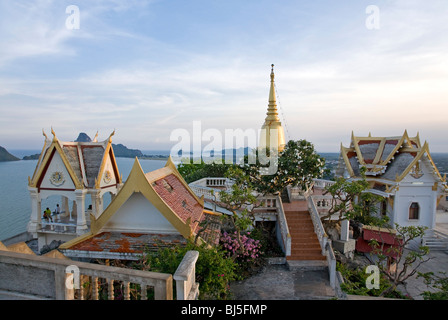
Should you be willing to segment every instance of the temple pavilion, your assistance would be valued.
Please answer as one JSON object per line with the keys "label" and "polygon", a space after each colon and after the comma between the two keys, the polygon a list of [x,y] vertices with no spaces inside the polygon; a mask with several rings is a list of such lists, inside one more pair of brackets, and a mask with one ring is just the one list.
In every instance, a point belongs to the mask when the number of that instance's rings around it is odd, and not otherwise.
{"label": "temple pavilion", "polygon": [[[112,197],[117,194],[122,184],[122,179],[119,172],[112,146],[112,138],[114,131],[105,141],[98,141],[96,136],[92,142],[71,142],[58,140],[52,128],[53,139],[49,139],[44,132],[44,145],[36,166],[33,176],[29,177],[28,188],[31,197],[32,207],[31,217],[28,226],[28,230],[38,241],[39,249],[54,240],[67,241],[76,237],[88,231],[91,217],[99,217],[103,211],[103,198],[106,193],[110,193]],[[41,201],[53,196],[60,197],[59,209],[51,208],[51,218],[45,220],[43,213],[45,209]],[[86,208],[86,197],[90,197],[91,205]]]}
{"label": "temple pavilion", "polygon": [[392,226],[396,223],[402,226],[415,226],[419,225],[426,226],[431,229],[435,227],[437,206],[447,191],[446,177],[442,177],[432,159],[427,141],[422,144],[418,134],[414,137],[410,137],[406,131],[400,136],[377,137],[373,136],[363,137],[355,136],[352,132],[350,147],[345,147],[341,145],[341,149],[338,167],[336,171],[336,176],[342,176],[351,180],[361,178],[361,168],[365,169],[366,178],[370,185],[369,192],[382,196],[384,199],[377,209],[379,215],[388,215]]}

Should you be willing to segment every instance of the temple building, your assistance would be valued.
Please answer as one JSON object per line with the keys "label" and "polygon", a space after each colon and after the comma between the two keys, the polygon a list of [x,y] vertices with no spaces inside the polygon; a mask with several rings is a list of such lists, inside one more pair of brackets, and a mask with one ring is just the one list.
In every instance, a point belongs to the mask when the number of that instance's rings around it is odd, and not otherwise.
{"label": "temple building", "polygon": [[178,243],[185,243],[189,239],[198,242],[216,243],[219,239],[220,231],[219,215],[204,208],[204,197],[199,198],[189,187],[178,171],[170,157],[164,167],[145,174],[136,158],[128,178],[116,196],[100,217],[92,217],[90,231],[61,245],[59,249],[68,257],[76,259],[105,259],[136,260],[140,258],[145,250],[155,250],[168,245]]}
{"label": "temple building", "polygon": [[[38,241],[39,249],[54,240],[63,241],[68,241],[88,231],[91,217],[99,217],[103,211],[103,196],[108,193],[115,196],[123,183],[117,165],[112,146],[112,133],[106,140],[98,142],[96,137],[92,142],[72,142],[60,141],[52,130],[53,137],[51,141],[44,132],[45,139],[44,145],[36,166],[33,176],[29,177],[28,188],[31,197],[32,209],[31,216],[28,226],[28,230]],[[52,207],[48,219],[43,214],[46,208],[42,206],[42,201],[54,196],[60,198],[58,209]],[[90,200],[91,205],[86,211],[86,200]]]}
{"label": "temple building", "polygon": [[269,102],[268,104],[267,115],[261,129],[260,138],[259,149],[270,148],[278,149],[278,152],[282,152],[286,144],[285,139],[285,133],[278,115],[277,104],[276,99],[274,77],[274,65],[272,65],[270,77],[270,81]]}
{"label": "temple building", "polygon": [[365,169],[366,178],[370,185],[369,192],[382,196],[384,200],[377,209],[377,213],[381,215],[389,215],[391,227],[396,223],[402,226],[426,226],[431,229],[435,227],[437,206],[439,202],[445,195],[447,191],[446,177],[442,177],[432,159],[427,141],[422,146],[419,136],[410,137],[406,130],[402,136],[382,137],[374,137],[370,135],[366,137],[357,137],[352,132],[350,147],[345,147],[341,145],[341,149],[338,167],[335,175],[351,179],[361,179],[361,168]]}

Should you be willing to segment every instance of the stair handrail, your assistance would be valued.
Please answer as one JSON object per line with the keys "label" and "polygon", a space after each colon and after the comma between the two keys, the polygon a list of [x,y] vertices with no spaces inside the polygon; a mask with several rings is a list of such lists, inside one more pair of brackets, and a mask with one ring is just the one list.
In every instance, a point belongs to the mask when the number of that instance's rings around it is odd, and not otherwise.
{"label": "stair handrail", "polygon": [[328,237],[323,227],[321,220],[319,216],[318,210],[311,196],[307,199],[308,203],[308,207],[312,221],[314,226],[314,230],[318,238],[321,248],[323,256],[324,255],[326,254],[326,245],[328,241]]}
{"label": "stair handrail", "polygon": [[285,256],[290,256],[291,254],[291,237],[285,213],[283,208],[283,204],[281,198],[279,194],[277,194],[276,197],[277,213],[277,217],[282,238],[283,244],[284,244]]}
{"label": "stair handrail", "polygon": [[314,230],[319,240],[321,247],[322,251],[322,255],[326,256],[328,265],[328,269],[330,282],[331,287],[337,291],[337,292],[341,292],[339,282],[337,277],[336,268],[336,258],[332,246],[331,241],[325,231],[323,226],[315,203],[314,202],[311,196],[307,198],[309,211],[314,226]]}

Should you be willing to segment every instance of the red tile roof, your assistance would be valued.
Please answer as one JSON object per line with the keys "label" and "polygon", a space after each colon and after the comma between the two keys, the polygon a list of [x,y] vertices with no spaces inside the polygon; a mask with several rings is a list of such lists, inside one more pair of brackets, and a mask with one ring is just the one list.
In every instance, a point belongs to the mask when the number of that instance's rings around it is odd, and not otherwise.
{"label": "red tile roof", "polygon": [[183,222],[187,222],[188,218],[191,218],[190,226],[195,233],[198,227],[197,222],[202,220],[203,207],[192,194],[187,187],[185,187],[182,183],[173,173],[169,175],[157,180],[153,184],[153,188],[164,202],[172,209]]}

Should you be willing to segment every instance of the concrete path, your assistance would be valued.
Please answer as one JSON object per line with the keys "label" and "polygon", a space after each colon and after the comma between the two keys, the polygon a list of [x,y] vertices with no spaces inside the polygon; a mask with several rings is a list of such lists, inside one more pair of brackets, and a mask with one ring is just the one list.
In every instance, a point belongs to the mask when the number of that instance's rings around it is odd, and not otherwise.
{"label": "concrete path", "polygon": [[289,270],[286,265],[266,265],[261,272],[254,276],[243,281],[238,281],[231,284],[230,288],[233,295],[232,299],[237,300],[313,300],[332,299],[335,295],[333,290],[330,285],[328,273],[327,269],[315,270]]}
{"label": "concrete path", "polygon": [[[235,300],[304,300],[333,299],[335,294],[329,283],[328,270],[291,270],[285,265],[266,265],[260,273],[246,280],[234,282],[230,285],[231,291]],[[440,272],[444,272],[448,275],[448,250],[431,250],[429,254],[430,260],[424,263],[419,267],[418,271],[423,273],[432,271],[438,276]],[[422,292],[431,290],[424,283],[423,278],[418,278],[416,274],[408,279],[405,286],[400,286],[399,290],[417,300],[423,300]],[[348,296],[347,300],[375,300],[375,298],[364,297],[360,296]],[[438,229],[448,235],[448,224],[438,224]]]}

